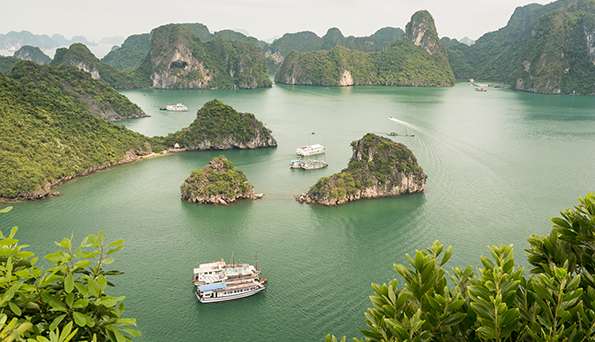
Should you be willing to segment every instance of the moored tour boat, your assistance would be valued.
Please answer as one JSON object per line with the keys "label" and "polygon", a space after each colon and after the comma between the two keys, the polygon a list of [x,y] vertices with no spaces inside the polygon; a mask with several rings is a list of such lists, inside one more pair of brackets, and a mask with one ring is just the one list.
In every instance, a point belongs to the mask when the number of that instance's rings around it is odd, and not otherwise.
{"label": "moored tour boat", "polygon": [[172,104],[164,106],[166,107],[161,107],[160,110],[170,111],[179,112],[186,112],[188,111],[188,107],[180,103],[176,104]]}
{"label": "moored tour boat", "polygon": [[296,149],[296,154],[300,156],[309,156],[321,154],[325,153],[325,148],[323,145],[319,144],[312,144],[314,145],[309,145],[300,147]]}
{"label": "moored tour boat", "polygon": [[248,264],[234,263],[228,264],[223,260],[202,264],[194,270],[193,283],[196,287],[195,292],[198,299],[201,303],[209,303],[226,301],[248,297],[266,289],[267,279],[261,276],[261,271],[255,266]]}
{"label": "moored tour boat", "polygon": [[320,169],[324,168],[328,166],[328,163],[322,160],[308,160],[299,159],[295,160],[290,161],[290,168],[294,169],[313,170]]}

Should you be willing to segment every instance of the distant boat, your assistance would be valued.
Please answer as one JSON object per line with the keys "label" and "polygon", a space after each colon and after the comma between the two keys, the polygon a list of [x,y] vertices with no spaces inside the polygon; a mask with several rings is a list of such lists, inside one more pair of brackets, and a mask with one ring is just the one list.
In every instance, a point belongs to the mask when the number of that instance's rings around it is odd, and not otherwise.
{"label": "distant boat", "polygon": [[328,166],[328,163],[322,160],[307,160],[300,159],[296,160],[292,160],[290,163],[290,168],[293,169],[313,170],[320,169],[324,168]]}
{"label": "distant boat", "polygon": [[172,104],[164,106],[166,107],[161,107],[160,110],[178,112],[186,112],[189,110],[188,107],[180,103],[176,104]]}
{"label": "distant boat", "polygon": [[401,134],[397,132],[391,132],[385,133],[385,135],[393,137],[401,136],[406,137],[412,137],[416,136],[413,134],[409,134],[408,130],[405,134]]}
{"label": "distant boat", "polygon": [[228,264],[223,260],[214,262],[201,264],[196,268],[194,268],[193,283],[196,287],[196,296],[201,303],[209,303],[226,301],[243,298],[250,296],[265,290],[267,282],[266,278],[262,277],[261,272],[258,267],[248,264],[232,263]]}
{"label": "distant boat", "polygon": [[404,127],[405,125],[406,132],[405,134],[401,134],[397,132],[392,132],[384,133],[388,136],[399,136],[408,137],[412,137],[416,136],[414,134],[410,134],[408,131],[407,123],[398,119],[394,117],[389,117],[388,119],[394,122],[396,122],[402,124]]}
{"label": "distant boat", "polygon": [[319,144],[312,144],[314,145],[309,145],[300,147],[296,149],[296,154],[299,156],[311,156],[325,153],[325,148],[323,145]]}
{"label": "distant boat", "polygon": [[479,85],[475,87],[475,90],[479,92],[487,92],[488,90],[488,86],[480,85]]}

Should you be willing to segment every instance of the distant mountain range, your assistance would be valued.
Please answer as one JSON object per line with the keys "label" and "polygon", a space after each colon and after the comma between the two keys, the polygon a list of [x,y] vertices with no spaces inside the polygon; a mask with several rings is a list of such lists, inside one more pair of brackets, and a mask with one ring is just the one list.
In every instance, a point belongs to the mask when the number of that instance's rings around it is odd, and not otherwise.
{"label": "distant mountain range", "polygon": [[5,34],[0,34],[0,55],[11,56],[23,46],[31,46],[36,47],[43,51],[45,55],[53,56],[56,48],[67,47],[75,43],[81,43],[92,48],[96,54],[103,56],[115,45],[119,44],[123,41],[123,37],[108,37],[96,42],[91,41],[83,36],[75,36],[71,38],[67,38],[60,34],[46,35],[48,34],[35,34],[28,31],[11,31]]}
{"label": "distant mountain range", "polygon": [[[233,30],[211,31],[200,23],[163,25],[149,32],[130,36],[119,46],[115,46],[100,60],[83,44],[71,44],[70,49],[60,49],[54,64],[74,65],[118,88],[143,87],[170,88],[246,88],[269,87],[272,74],[278,83],[335,86],[366,85],[443,86],[453,85],[453,77],[460,80],[473,79],[504,83],[518,90],[547,94],[576,94],[595,95],[595,0],[559,0],[547,5],[532,4],[517,8],[506,26],[496,31],[487,33],[475,41],[466,37],[459,40],[439,36],[430,12],[417,11],[405,31],[395,27],[382,28],[368,37],[345,36],[338,28],[331,28],[321,37],[310,31],[287,33],[270,43]],[[27,32],[12,32],[0,36],[0,49],[15,49],[25,44],[41,48],[56,47],[85,37],[74,37],[69,41],[62,36],[33,35]],[[9,70],[17,59],[3,56],[0,60],[0,72]],[[32,60],[32,54],[46,61],[37,51],[28,50],[14,57]],[[117,37],[104,40],[104,42],[115,42]]]}

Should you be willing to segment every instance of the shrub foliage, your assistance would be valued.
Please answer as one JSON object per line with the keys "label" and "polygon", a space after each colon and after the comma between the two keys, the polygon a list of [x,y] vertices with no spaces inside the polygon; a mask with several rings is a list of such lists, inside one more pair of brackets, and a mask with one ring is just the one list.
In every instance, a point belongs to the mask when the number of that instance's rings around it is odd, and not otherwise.
{"label": "shrub foliage", "polygon": [[122,272],[106,269],[114,262],[112,255],[124,248],[124,242],[120,240],[107,243],[102,233],[87,236],[77,247],[69,237],[56,243],[57,250],[45,256],[48,267],[41,266],[38,257],[15,238],[17,230],[15,226],[7,236],[0,232],[0,341],[10,341],[65,342],[72,341],[126,341],[141,334],[135,329],[136,323],[135,319],[124,317],[124,297],[108,295],[108,288],[114,286],[111,279]]}
{"label": "shrub foliage", "polygon": [[[437,241],[428,249],[416,251],[415,256],[407,256],[408,264],[397,264],[393,267],[403,281],[395,279],[383,284],[373,284],[370,298],[372,305],[365,314],[366,326],[362,331],[364,337],[356,341],[593,341],[595,337],[595,284],[594,280],[595,260],[595,194],[590,194],[579,200],[577,207],[562,212],[561,216],[553,219],[553,228],[548,236],[533,235],[529,238],[528,259],[530,266],[530,276],[521,267],[515,264],[512,246],[491,246],[489,257],[480,257],[481,267],[475,272],[470,266],[448,270],[444,267],[452,256],[452,249]],[[347,339],[328,335],[325,341],[332,342]]]}

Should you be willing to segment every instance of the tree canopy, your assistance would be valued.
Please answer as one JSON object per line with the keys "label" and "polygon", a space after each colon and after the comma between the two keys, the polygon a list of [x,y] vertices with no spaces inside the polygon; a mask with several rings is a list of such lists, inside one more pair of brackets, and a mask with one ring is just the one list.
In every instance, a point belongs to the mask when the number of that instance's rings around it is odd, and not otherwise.
{"label": "tree canopy", "polygon": [[[595,337],[595,194],[587,194],[575,208],[563,211],[560,216],[552,219],[552,231],[547,235],[533,235],[528,239],[529,247],[526,251],[530,268],[529,275],[514,262],[512,246],[490,246],[490,257],[480,257],[481,267],[476,271],[470,266],[453,268],[447,271],[446,266],[454,250],[437,241],[430,248],[416,251],[415,256],[407,256],[408,264],[395,264],[394,268],[401,280],[394,279],[385,284],[372,284],[371,306],[365,314],[366,327],[362,331],[363,339],[354,338],[354,341],[566,341],[593,341]],[[326,342],[346,341],[346,337],[340,338],[328,334]]]}
{"label": "tree canopy", "polygon": [[[15,226],[6,236],[0,231],[0,340],[9,342],[16,341],[41,342],[96,341],[128,341],[141,334],[135,329],[136,319],[124,317],[124,296],[107,295],[109,287],[113,287],[112,278],[123,273],[109,268],[114,260],[112,256],[124,247],[123,239],[107,243],[102,233],[86,236],[79,245],[75,246],[71,238],[66,238],[56,243],[56,251],[45,255],[48,267],[43,267],[37,256],[15,238],[17,231]],[[7,212],[11,208],[4,208],[0,213]]]}

